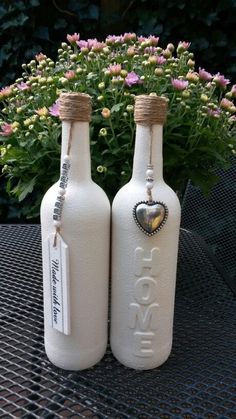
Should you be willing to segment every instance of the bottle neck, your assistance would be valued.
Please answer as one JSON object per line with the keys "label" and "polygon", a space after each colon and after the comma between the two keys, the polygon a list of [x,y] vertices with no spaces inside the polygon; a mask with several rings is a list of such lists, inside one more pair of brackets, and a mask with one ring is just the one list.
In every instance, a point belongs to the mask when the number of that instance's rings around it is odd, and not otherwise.
{"label": "bottle neck", "polygon": [[163,180],[163,163],[162,154],[163,132],[163,126],[159,125],[145,126],[137,124],[136,127],[136,132],[135,147],[133,165],[132,180],[137,180],[146,183],[146,174],[147,166],[150,162],[150,153],[151,155],[151,164],[153,165],[154,175],[154,182]]}
{"label": "bottle neck", "polygon": [[[73,122],[71,142],[70,157],[70,161],[69,180],[87,180],[91,179],[91,161],[90,154],[89,131],[89,122]],[[71,123],[67,121],[62,121],[62,137],[61,160],[61,164],[63,161],[63,157],[67,154]]]}

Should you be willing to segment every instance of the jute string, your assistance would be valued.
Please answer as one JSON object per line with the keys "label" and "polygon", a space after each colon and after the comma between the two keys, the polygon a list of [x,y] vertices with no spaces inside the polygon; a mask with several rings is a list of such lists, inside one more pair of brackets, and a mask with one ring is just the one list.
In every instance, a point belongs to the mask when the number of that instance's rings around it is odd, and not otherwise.
{"label": "jute string", "polygon": [[86,122],[90,122],[91,118],[91,98],[89,95],[82,93],[61,93],[59,101],[59,109],[60,119],[63,121],[71,121]]}
{"label": "jute string", "polygon": [[152,125],[157,124],[164,125],[166,119],[167,109],[167,102],[165,98],[158,96],[140,95],[135,97],[134,119],[136,123],[143,125]]}
{"label": "jute string", "polygon": [[[153,125],[157,124],[162,125],[166,122],[167,107],[167,103],[166,99],[158,96],[140,95],[135,97],[135,101],[134,118],[135,122],[141,125],[150,126],[150,132],[149,155],[149,159],[148,168],[153,169],[152,159],[153,137]],[[147,188],[148,201],[151,203],[153,201],[152,192],[151,188]]]}
{"label": "jute string", "polygon": [[[66,121],[70,122],[69,135],[66,154],[70,157],[71,148],[72,144],[73,126],[75,121],[80,122],[90,122],[91,118],[91,112],[92,108],[91,103],[91,98],[89,95],[81,93],[61,93],[59,101],[59,113],[61,121]],[[57,241],[57,235],[61,233],[61,227],[56,226],[55,230],[54,241],[53,246],[56,247]]]}
{"label": "jute string", "polygon": [[[153,139],[153,127],[151,124],[150,129],[150,136],[149,153],[149,162],[148,166],[153,169],[152,158]],[[147,189],[148,201],[151,202],[153,201],[152,192],[152,190],[151,189]]]}

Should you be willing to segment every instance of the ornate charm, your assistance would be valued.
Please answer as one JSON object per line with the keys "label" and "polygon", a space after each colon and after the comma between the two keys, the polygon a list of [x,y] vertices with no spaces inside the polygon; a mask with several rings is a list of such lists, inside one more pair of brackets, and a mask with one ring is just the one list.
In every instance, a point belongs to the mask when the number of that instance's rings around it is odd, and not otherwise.
{"label": "ornate charm", "polygon": [[164,203],[155,201],[139,201],[135,206],[133,210],[133,216],[136,223],[142,232],[143,231],[147,236],[152,236],[161,230],[167,219],[168,215],[168,208]]}

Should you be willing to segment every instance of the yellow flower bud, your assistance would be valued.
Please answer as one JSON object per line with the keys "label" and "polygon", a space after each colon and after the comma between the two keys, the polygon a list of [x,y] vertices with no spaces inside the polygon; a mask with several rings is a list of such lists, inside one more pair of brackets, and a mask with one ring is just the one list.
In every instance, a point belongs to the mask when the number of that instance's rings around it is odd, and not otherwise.
{"label": "yellow flower bud", "polygon": [[41,79],[40,77],[38,81],[39,83],[40,84],[44,84],[48,81],[47,80],[45,77],[41,77]]}
{"label": "yellow flower bud", "polygon": [[104,137],[107,136],[107,132],[106,128],[101,128],[99,132],[99,135]]}
{"label": "yellow flower bud", "polygon": [[102,112],[101,113],[104,118],[107,119],[110,117],[111,113],[110,109],[106,108],[103,108]]}
{"label": "yellow flower bud", "polygon": [[48,110],[44,105],[44,107],[37,110],[36,109],[36,113],[40,116],[46,116],[48,114]]}
{"label": "yellow flower bud", "polygon": [[186,76],[186,79],[189,81],[194,83],[199,81],[199,76],[197,75],[198,74],[191,71],[189,71]]}
{"label": "yellow flower bud", "polygon": [[121,76],[121,77],[125,78],[127,76],[128,72],[125,70],[121,70],[120,74]]}
{"label": "yellow flower bud", "polygon": [[58,80],[60,81],[62,85],[64,85],[68,84],[69,81],[67,81],[69,80],[64,77],[62,77]]}
{"label": "yellow flower bud", "polygon": [[182,92],[182,96],[185,98],[189,98],[190,96],[190,91],[189,90],[185,90]]}
{"label": "yellow flower bud", "polygon": [[150,56],[148,60],[148,61],[150,64],[154,64],[154,66],[157,62],[157,57],[155,56]]}
{"label": "yellow flower bud", "polygon": [[13,128],[18,128],[20,126],[19,122],[15,121],[12,123],[12,128],[15,129]]}
{"label": "yellow flower bud", "polygon": [[104,171],[104,169],[102,165],[97,166],[97,169],[96,169],[98,173],[103,173]]}
{"label": "yellow flower bud", "polygon": [[175,48],[173,44],[171,43],[170,42],[167,46],[167,49],[171,51],[172,52],[173,52]]}
{"label": "yellow flower bud", "polygon": [[236,107],[234,106],[230,106],[228,110],[229,110],[230,113],[235,113],[236,111]]}
{"label": "yellow flower bud", "polygon": [[23,122],[25,126],[29,126],[31,123],[31,119],[29,118],[27,119]]}
{"label": "yellow flower bud", "polygon": [[200,98],[202,102],[204,102],[205,103],[209,101],[209,99],[207,95],[205,94],[201,94]]}
{"label": "yellow flower bud", "polygon": [[133,113],[134,107],[133,105],[132,105],[127,105],[126,108],[127,112],[131,113],[132,111]]}
{"label": "yellow flower bud", "polygon": [[4,157],[7,151],[5,147],[1,147],[1,157]]}
{"label": "yellow flower bud", "polygon": [[194,67],[195,65],[195,61],[194,61],[191,59],[190,58],[187,62],[187,65],[190,67]]}
{"label": "yellow flower bud", "polygon": [[102,90],[105,88],[105,83],[104,82],[100,82],[98,85],[98,87],[101,91]]}
{"label": "yellow flower bud", "polygon": [[165,73],[164,72],[162,68],[156,68],[154,72],[156,74],[154,75],[161,76]]}

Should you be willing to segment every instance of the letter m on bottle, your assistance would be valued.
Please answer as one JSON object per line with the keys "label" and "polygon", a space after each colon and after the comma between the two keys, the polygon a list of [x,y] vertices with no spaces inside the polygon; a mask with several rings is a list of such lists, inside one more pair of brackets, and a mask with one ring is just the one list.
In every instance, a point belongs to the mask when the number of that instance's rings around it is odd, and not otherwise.
{"label": "letter m on bottle", "polygon": [[133,329],[137,327],[142,331],[150,330],[154,330],[157,329],[158,325],[158,303],[154,303],[147,306],[142,306],[136,303],[131,303],[129,309],[129,327]]}

